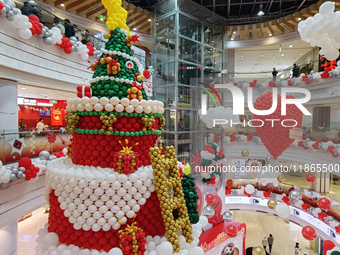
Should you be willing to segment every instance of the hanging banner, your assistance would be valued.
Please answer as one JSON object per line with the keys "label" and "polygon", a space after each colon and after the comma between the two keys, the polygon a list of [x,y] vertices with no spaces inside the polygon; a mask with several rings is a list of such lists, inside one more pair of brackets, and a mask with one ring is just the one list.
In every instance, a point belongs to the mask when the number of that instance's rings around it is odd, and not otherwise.
{"label": "hanging banner", "polygon": [[52,109],[51,120],[51,124],[57,126],[61,126],[63,124],[62,117],[62,111],[57,109]]}

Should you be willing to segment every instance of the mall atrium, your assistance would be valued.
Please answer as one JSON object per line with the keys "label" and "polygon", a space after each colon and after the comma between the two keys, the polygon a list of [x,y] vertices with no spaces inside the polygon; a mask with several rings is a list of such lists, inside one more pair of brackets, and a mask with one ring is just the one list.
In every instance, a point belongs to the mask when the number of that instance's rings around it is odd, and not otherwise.
{"label": "mall atrium", "polygon": [[0,0],[0,255],[296,255],[340,255],[340,1],[308,0]]}

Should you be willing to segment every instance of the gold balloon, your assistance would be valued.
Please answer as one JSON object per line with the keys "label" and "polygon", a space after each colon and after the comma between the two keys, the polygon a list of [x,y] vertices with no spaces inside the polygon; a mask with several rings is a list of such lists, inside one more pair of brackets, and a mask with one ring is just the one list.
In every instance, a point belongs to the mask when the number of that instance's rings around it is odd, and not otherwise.
{"label": "gold balloon", "polygon": [[252,255],[265,255],[265,253],[264,249],[260,246],[255,246],[257,247],[254,247],[252,251]]}
{"label": "gold balloon", "polygon": [[245,157],[249,156],[249,151],[247,149],[243,149],[245,150],[242,150],[242,156],[246,156]]}
{"label": "gold balloon", "polygon": [[274,210],[277,205],[277,201],[275,199],[271,199],[267,202],[267,206],[271,209],[273,210],[273,208]]}
{"label": "gold balloon", "polygon": [[281,173],[277,178],[277,179],[280,183],[284,183],[286,180],[282,175]]}

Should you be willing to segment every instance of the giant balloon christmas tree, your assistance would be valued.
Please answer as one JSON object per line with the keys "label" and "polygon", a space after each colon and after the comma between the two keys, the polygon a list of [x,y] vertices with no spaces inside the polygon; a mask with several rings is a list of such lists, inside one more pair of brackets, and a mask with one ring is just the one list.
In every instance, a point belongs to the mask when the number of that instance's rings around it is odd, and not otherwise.
{"label": "giant balloon christmas tree", "polygon": [[[121,6],[121,0],[102,0],[108,11],[107,27],[112,31],[104,35],[108,40],[99,59],[91,67],[94,74],[89,86],[77,86],[77,98],[68,100],[67,130],[73,134],[72,144],[68,146],[67,157],[57,159],[48,164],[46,176],[46,199],[50,205],[50,213],[48,223],[39,233],[37,255],[99,255],[137,255],[148,254],[153,255],[188,254],[203,255],[203,250],[197,246],[202,226],[198,221],[197,207],[193,202],[197,197],[196,191],[189,179],[181,182],[176,153],[173,147],[163,147],[160,137],[165,120],[162,116],[164,103],[147,99],[143,84],[144,75],[148,75],[134,55],[130,45],[138,42],[138,35],[131,35],[125,23],[127,13]],[[201,223],[206,223],[205,219],[201,217]]]}

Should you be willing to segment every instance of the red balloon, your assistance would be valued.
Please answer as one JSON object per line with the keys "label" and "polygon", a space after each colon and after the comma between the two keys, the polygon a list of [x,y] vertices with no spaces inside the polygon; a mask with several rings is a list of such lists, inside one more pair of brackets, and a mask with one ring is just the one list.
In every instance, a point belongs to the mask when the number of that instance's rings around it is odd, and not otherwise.
{"label": "red balloon", "polygon": [[323,243],[324,254],[326,254],[328,250],[332,250],[335,246],[335,245],[332,241],[328,240],[325,240]]}
{"label": "red balloon", "polygon": [[307,174],[306,177],[307,182],[313,183],[314,182],[316,178],[314,174],[310,173],[311,174]]}
{"label": "red balloon", "polygon": [[1,11],[4,7],[3,3],[1,1],[0,3],[0,9]]}
{"label": "red balloon", "polygon": [[326,198],[321,198],[318,203],[319,208],[324,210],[328,210],[331,208],[331,204],[332,205],[330,200]]}
{"label": "red balloon", "polygon": [[65,47],[64,52],[67,54],[71,54],[72,52],[72,48],[70,47],[66,48]]}
{"label": "red balloon", "polygon": [[214,203],[215,199],[214,195],[210,194],[208,194],[205,198],[206,201],[208,205],[212,205]]}
{"label": "red balloon", "polygon": [[232,237],[232,238],[237,236],[238,230],[237,232],[237,227],[236,227],[233,225],[228,225],[226,229],[226,233],[231,237]]}
{"label": "red balloon", "polygon": [[317,234],[314,228],[310,226],[305,226],[302,230],[302,234],[304,238],[311,241],[311,240],[315,240],[317,236]]}
{"label": "red balloon", "polygon": [[258,163],[254,162],[251,164],[252,169],[257,169],[258,167]]}
{"label": "red balloon", "polygon": [[31,159],[27,157],[24,157],[20,159],[19,162],[19,167],[21,167],[30,168],[32,163]]}

